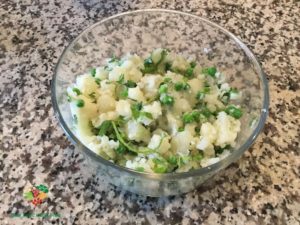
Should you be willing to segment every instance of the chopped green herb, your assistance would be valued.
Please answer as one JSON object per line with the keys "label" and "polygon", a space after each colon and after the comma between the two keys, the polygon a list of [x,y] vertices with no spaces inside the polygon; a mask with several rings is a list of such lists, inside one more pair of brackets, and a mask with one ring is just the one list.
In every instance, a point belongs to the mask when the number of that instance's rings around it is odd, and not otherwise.
{"label": "chopped green herb", "polygon": [[190,67],[186,70],[185,75],[186,77],[191,78],[193,76],[194,72],[194,68]]}
{"label": "chopped green herb", "polygon": [[137,86],[138,85],[134,82],[130,80],[129,80],[125,83],[125,87],[126,86],[129,88],[133,88]]}
{"label": "chopped green herb", "polygon": [[215,75],[217,71],[216,67],[207,67],[209,68],[204,68],[202,71],[203,74],[208,75],[212,77],[215,77]]}
{"label": "chopped green herb", "polygon": [[123,87],[119,94],[119,98],[124,99],[128,97],[128,87],[124,86]]}
{"label": "chopped green herb", "polygon": [[173,105],[174,103],[174,99],[173,97],[166,94],[162,95],[160,97],[160,102],[165,105]]}
{"label": "chopped green herb", "polygon": [[164,84],[160,85],[159,89],[159,93],[162,94],[163,93],[167,93],[168,89],[168,88],[167,84]]}
{"label": "chopped green herb", "polygon": [[144,172],[146,170],[142,167],[136,167],[135,170],[139,172]]}
{"label": "chopped green herb", "polygon": [[136,103],[132,105],[131,106],[131,110],[133,118],[136,119],[140,116],[140,112],[142,108],[142,103]]}
{"label": "chopped green herb", "polygon": [[91,74],[94,78],[96,74],[96,68],[92,68],[90,71]]}
{"label": "chopped green herb", "polygon": [[81,91],[77,88],[75,87],[71,90],[76,93],[77,96],[81,94]]}
{"label": "chopped green herb", "polygon": [[201,161],[202,160],[204,156],[203,157],[203,152],[202,154],[200,153],[197,154],[192,156],[192,159],[196,161]]}
{"label": "chopped green herb", "polygon": [[95,92],[91,92],[89,95],[89,97],[93,100],[92,103],[96,103],[96,93]]}
{"label": "chopped green herb", "polygon": [[223,147],[217,146],[214,147],[215,153],[217,155],[222,154],[224,150],[229,149],[232,147],[230,145],[226,145],[226,146],[222,148]]}
{"label": "chopped green herb", "polygon": [[166,79],[165,77],[163,83],[167,83],[171,81],[172,79],[170,77],[166,77]]}
{"label": "chopped green herb", "polygon": [[107,135],[109,130],[110,132],[112,127],[112,122],[108,120],[104,121],[102,123],[98,128],[99,132],[98,133],[99,136]]}
{"label": "chopped green herb", "polygon": [[233,105],[229,105],[225,110],[226,113],[231,116],[235,118],[236,119],[237,119],[241,118],[243,114],[242,110],[238,108]]}
{"label": "chopped green herb", "polygon": [[190,64],[191,68],[195,68],[197,64],[195,63],[197,62],[194,61],[190,62]]}
{"label": "chopped green herb", "polygon": [[95,78],[95,81],[97,85],[100,85],[101,81],[101,79],[97,78]]}
{"label": "chopped green herb", "polygon": [[183,123],[186,124],[194,122],[198,122],[199,120],[200,112],[198,111],[192,111],[194,112],[186,113],[182,116]]}
{"label": "chopped green herb", "polygon": [[116,136],[120,143],[124,145],[128,150],[134,153],[146,154],[150,154],[154,152],[153,150],[146,147],[137,147],[130,143],[126,143],[126,142],[122,136],[121,132],[118,129],[114,121],[112,121],[112,125],[115,132]]}
{"label": "chopped green herb", "polygon": [[110,57],[110,60],[107,62],[110,63],[119,62],[120,60],[121,59],[117,58],[114,54],[111,59]]}
{"label": "chopped green herb", "polygon": [[127,150],[125,146],[121,144],[119,144],[118,148],[115,149],[115,151],[119,154],[124,154]]}
{"label": "chopped green herb", "polygon": [[174,87],[176,91],[181,91],[183,89],[184,85],[182,82],[179,82],[175,83]]}
{"label": "chopped green herb", "polygon": [[168,157],[167,161],[172,165],[177,165],[177,157],[173,155],[172,155]]}
{"label": "chopped green herb", "polygon": [[117,83],[122,84],[124,83],[124,74],[121,74],[118,80],[117,79]]}
{"label": "chopped green herb", "polygon": [[199,128],[201,127],[195,127],[195,129],[194,129],[197,134],[199,134],[201,129]]}
{"label": "chopped green herb", "polygon": [[80,99],[76,100],[76,106],[81,108],[82,107],[84,106],[84,100]]}
{"label": "chopped green herb", "polygon": [[207,118],[209,118],[212,114],[212,113],[205,105],[204,107],[202,107],[201,111],[199,112]]}
{"label": "chopped green herb", "polygon": [[153,62],[150,56],[149,58],[145,59],[144,62],[144,70],[141,72],[146,73],[151,73],[155,72],[157,68],[155,64]]}
{"label": "chopped green herb", "polygon": [[172,64],[168,62],[166,62],[165,66],[165,70],[166,72],[170,70],[171,70]]}
{"label": "chopped green herb", "polygon": [[179,127],[178,130],[178,132],[180,132],[184,131],[184,127]]}
{"label": "chopped green herb", "polygon": [[152,159],[152,160],[154,164],[153,172],[154,171],[156,173],[163,173],[167,172],[168,168],[168,164],[166,160],[162,158],[156,158]]}
{"label": "chopped green herb", "polygon": [[202,91],[198,91],[197,96],[196,94],[196,99],[199,100],[203,100],[205,96],[205,93]]}
{"label": "chopped green herb", "polygon": [[140,112],[139,117],[143,117],[143,116],[150,119],[153,119],[153,117],[151,113],[147,112]]}

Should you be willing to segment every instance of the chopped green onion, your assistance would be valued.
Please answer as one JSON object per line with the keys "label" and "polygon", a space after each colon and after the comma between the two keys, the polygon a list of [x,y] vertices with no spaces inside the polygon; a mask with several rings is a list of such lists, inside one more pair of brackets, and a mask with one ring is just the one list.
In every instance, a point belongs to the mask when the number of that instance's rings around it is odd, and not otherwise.
{"label": "chopped green onion", "polygon": [[76,100],[76,106],[81,108],[82,107],[84,106],[84,100],[80,99]]}
{"label": "chopped green onion", "polygon": [[142,167],[136,167],[135,170],[139,172],[144,172],[146,170]]}
{"label": "chopped green onion", "polygon": [[215,75],[217,71],[216,67],[207,67],[209,68],[204,68],[202,71],[203,74],[208,75],[212,77],[215,77]]}
{"label": "chopped green onion", "polygon": [[124,145],[128,150],[134,153],[146,154],[150,154],[153,153],[153,150],[146,147],[137,147],[133,145],[130,143],[126,143],[126,142],[122,136],[122,135],[118,129],[114,121],[112,121],[112,125],[115,132],[116,136],[120,143]]}
{"label": "chopped green onion", "polygon": [[96,98],[95,94],[97,94],[95,92],[91,92],[89,95],[89,97],[94,101],[91,103],[96,103]]}
{"label": "chopped green onion", "polygon": [[203,154],[197,153],[199,154],[197,154],[193,156],[192,157],[193,160],[197,161],[201,161],[203,158]]}
{"label": "chopped green onion", "polygon": [[119,98],[124,99],[128,97],[128,87],[124,86],[124,87],[120,93],[119,94]]}
{"label": "chopped green onion", "polygon": [[212,113],[205,105],[204,107],[202,107],[201,111],[199,112],[207,118],[209,118],[212,114]]}
{"label": "chopped green onion", "polygon": [[97,78],[95,78],[95,81],[97,85],[100,85],[101,79]]}
{"label": "chopped green onion", "polygon": [[199,100],[203,100],[205,96],[205,93],[201,92],[203,91],[198,91],[197,96],[196,94],[196,99]]}
{"label": "chopped green onion", "polygon": [[90,71],[91,74],[94,78],[96,74],[96,68],[92,68]]}
{"label": "chopped green onion", "polygon": [[112,122],[108,120],[104,121],[103,121],[101,125],[99,126],[101,127],[98,127],[99,132],[98,133],[99,136],[102,136],[107,134],[110,129],[111,131],[112,126]]}
{"label": "chopped green onion", "polygon": [[134,82],[130,80],[129,80],[125,83],[125,87],[126,86],[129,88],[133,88],[137,86],[138,85]]}
{"label": "chopped green onion", "polygon": [[117,83],[122,84],[124,83],[124,74],[121,74],[118,80],[117,79]]}
{"label": "chopped green onion", "polygon": [[75,87],[71,90],[76,93],[77,96],[81,94],[81,91],[77,88]]}
{"label": "chopped green onion", "polygon": [[166,94],[162,95],[160,98],[160,102],[165,105],[173,105],[174,103],[174,98],[173,97]]}
{"label": "chopped green onion", "polygon": [[197,64],[195,63],[197,62],[194,61],[190,62],[190,64],[191,68],[195,68]]}
{"label": "chopped green onion", "polygon": [[178,132],[180,132],[184,131],[184,127],[179,127],[178,130]]}
{"label": "chopped green onion", "polygon": [[119,154],[124,154],[127,150],[127,149],[124,145],[120,144],[119,144],[118,148],[115,149],[115,151]]}
{"label": "chopped green onion", "polygon": [[159,89],[159,93],[162,94],[163,93],[167,93],[168,89],[168,88],[167,84],[164,84],[160,85]]}
{"label": "chopped green onion", "polygon": [[154,165],[153,171],[156,173],[163,173],[167,172],[168,168],[168,164],[166,160],[162,158],[161,159],[157,158],[156,158],[152,159],[152,160],[154,164]]}
{"label": "chopped green onion", "polygon": [[167,83],[171,81],[172,79],[170,77],[166,77],[166,79],[165,77],[163,83]]}
{"label": "chopped green onion", "polygon": [[167,161],[172,165],[177,165],[177,157],[173,155],[172,155],[168,157]]}
{"label": "chopped green onion", "polygon": [[151,113],[147,112],[140,112],[139,117],[143,117],[143,116],[149,119],[153,119],[153,117]]}
{"label": "chopped green onion", "polygon": [[182,119],[185,125],[186,124],[191,123],[197,121],[198,123],[199,119],[200,113],[199,111],[194,111],[190,113],[185,113],[182,118]]}
{"label": "chopped green onion", "polygon": [[182,82],[179,82],[175,83],[174,87],[176,91],[181,91],[183,89],[184,85]]}
{"label": "chopped green onion", "polygon": [[235,118],[236,119],[237,119],[241,118],[243,114],[242,110],[232,105],[229,105],[225,110],[226,113],[231,116]]}
{"label": "chopped green onion", "polygon": [[141,72],[146,73],[151,73],[155,72],[157,68],[155,64],[153,62],[150,56],[149,58],[145,59],[144,62],[144,70]]}
{"label": "chopped green onion", "polygon": [[108,62],[109,63],[118,62],[121,60],[118,58],[114,55],[113,55]]}
{"label": "chopped green onion", "polygon": [[231,146],[230,145],[226,145],[226,146],[222,148],[223,147],[217,146],[214,147],[215,153],[217,155],[222,154],[224,150],[231,148]]}
{"label": "chopped green onion", "polygon": [[191,78],[193,76],[194,72],[194,68],[190,67],[186,70],[185,75],[189,78]]}
{"label": "chopped green onion", "polygon": [[142,103],[137,103],[132,105],[131,106],[131,110],[133,118],[136,119],[140,116],[140,112],[142,108]]}
{"label": "chopped green onion", "polygon": [[170,70],[171,70],[172,64],[168,62],[165,64],[165,70],[166,72]]}

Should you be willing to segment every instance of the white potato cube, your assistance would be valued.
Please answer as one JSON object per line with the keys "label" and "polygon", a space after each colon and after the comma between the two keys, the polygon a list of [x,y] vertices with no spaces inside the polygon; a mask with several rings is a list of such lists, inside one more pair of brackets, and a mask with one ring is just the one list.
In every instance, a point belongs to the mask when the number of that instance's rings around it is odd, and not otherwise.
{"label": "white potato cube", "polygon": [[218,134],[215,143],[217,146],[224,147],[229,144],[229,145],[234,146],[235,144],[235,140],[239,131],[240,131],[240,121],[228,115],[224,112],[220,112],[217,117],[217,119],[214,123],[214,125],[217,130]]}
{"label": "white potato cube", "polygon": [[130,118],[132,114],[131,110],[131,106],[129,102],[126,100],[119,100],[116,104],[116,112],[120,115],[125,117],[126,118]]}
{"label": "white potato cube", "polygon": [[140,89],[139,87],[134,87],[136,88],[129,88],[128,91],[128,97],[131,99],[136,100],[140,102],[144,102],[145,100],[143,93]]}
{"label": "white potato cube", "polygon": [[128,138],[131,140],[138,141],[136,142],[142,141],[146,143],[150,140],[150,132],[146,128],[136,121],[132,120],[130,120],[126,125],[126,130]]}
{"label": "white potato cube", "polygon": [[178,132],[173,138],[172,136],[171,143],[171,147],[173,152],[183,156],[185,156],[189,154],[189,147],[191,140],[192,142],[193,137],[189,132],[185,130],[186,131]]}
{"label": "white potato cube", "polygon": [[115,107],[116,103],[115,98],[108,94],[103,94],[105,95],[100,95],[100,96],[97,101],[98,108],[100,113],[104,113],[106,112],[115,110]]}
{"label": "white potato cube", "polygon": [[159,101],[153,101],[155,102],[150,103],[152,104],[146,105],[143,107],[143,111],[150,113],[152,114],[150,115],[152,115],[154,119],[156,119],[160,116],[162,115],[162,110],[161,105]]}

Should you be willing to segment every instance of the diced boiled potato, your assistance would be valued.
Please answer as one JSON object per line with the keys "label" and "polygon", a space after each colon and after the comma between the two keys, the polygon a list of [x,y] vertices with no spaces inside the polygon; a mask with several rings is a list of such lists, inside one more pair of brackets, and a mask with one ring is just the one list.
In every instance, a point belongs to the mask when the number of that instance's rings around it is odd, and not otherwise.
{"label": "diced boiled potato", "polygon": [[106,112],[115,110],[115,105],[116,103],[115,98],[108,94],[103,94],[102,96],[101,94],[97,101],[98,108],[100,113],[104,113]]}
{"label": "diced boiled potato", "polygon": [[120,116],[124,116],[126,118],[130,118],[132,114],[131,110],[131,106],[129,102],[130,101],[124,100],[119,100],[116,104],[116,111]]}
{"label": "diced boiled potato", "polygon": [[90,123],[89,121],[96,116],[97,116],[97,105],[92,103],[90,99],[82,95],[79,97],[84,101],[84,105],[83,107],[79,107],[76,105],[76,101],[71,101],[70,106],[71,112],[73,117],[76,117],[76,121],[75,125],[76,129],[76,133],[80,138],[81,141],[85,143],[89,143],[90,137],[93,135],[90,128]]}
{"label": "diced boiled potato", "polygon": [[182,120],[181,122],[180,118],[176,118],[172,113],[168,112],[166,116],[168,124],[167,127],[168,127],[168,131],[169,131],[171,135],[175,135],[178,131],[178,130],[182,125]]}
{"label": "diced boiled potato", "polygon": [[126,80],[130,80],[135,82],[139,82],[143,75],[141,71],[139,71],[141,70],[137,68],[133,68],[126,73],[125,74],[125,78]]}
{"label": "diced boiled potato", "polygon": [[191,94],[195,96],[196,98],[197,93],[202,89],[204,85],[203,81],[197,78],[194,78],[192,79],[187,82],[190,86],[190,88]]}
{"label": "diced boiled potato", "polygon": [[180,115],[184,113],[185,112],[193,111],[192,110],[191,105],[189,103],[186,99],[182,98],[176,98],[174,102],[174,106],[173,107],[174,113]]}
{"label": "diced boiled potato", "polygon": [[108,80],[103,80],[102,82],[101,80],[100,86],[101,86],[100,90],[100,94],[107,94],[113,96],[115,96],[115,93],[116,85],[112,83],[108,82]]}
{"label": "diced boiled potato", "polygon": [[161,48],[157,48],[159,49],[155,49],[153,52],[152,51],[151,58],[154,64],[156,64],[160,61],[162,57],[162,53],[163,49]]}
{"label": "diced boiled potato", "polygon": [[76,81],[76,85],[81,92],[85,95],[89,95],[90,93],[95,92],[98,88],[98,86],[95,80],[92,76],[88,74],[84,74],[77,77]]}
{"label": "diced boiled potato", "polygon": [[143,108],[143,111],[150,113],[153,117],[153,119],[157,119],[158,117],[162,115],[162,110],[160,102],[156,101],[152,102],[151,104],[147,105],[146,104]]}
{"label": "diced boiled potato", "polygon": [[111,112],[102,113],[93,119],[92,122],[93,126],[98,127],[105,121],[108,120],[113,120],[117,119],[118,115],[115,111],[111,111]]}
{"label": "diced boiled potato", "polygon": [[173,152],[183,156],[185,156],[189,154],[189,147],[191,140],[192,142],[193,137],[190,132],[186,131],[178,132],[173,138],[172,136],[171,144],[171,148]]}
{"label": "diced boiled potato", "polygon": [[138,85],[143,92],[144,94],[145,92],[145,97],[149,99],[153,98],[157,95],[158,89],[160,84],[163,80],[162,76],[158,75],[148,75],[143,77],[142,77]]}
{"label": "diced boiled potato", "polygon": [[217,131],[217,138],[215,142],[216,146],[224,147],[229,144],[229,145],[234,146],[235,144],[235,140],[239,131],[240,131],[240,121],[235,119],[224,112],[220,112],[217,117],[217,119],[214,123],[214,125]]}
{"label": "diced boiled potato", "polygon": [[134,88],[129,88],[128,91],[128,97],[131,99],[136,100],[140,102],[144,102],[145,100],[143,93],[138,86]]}
{"label": "diced boiled potato", "polygon": [[108,77],[108,71],[103,68],[105,67],[97,67],[96,69],[95,78],[99,78],[101,80],[107,79]]}
{"label": "diced boiled potato", "polygon": [[172,66],[174,68],[181,70],[181,71],[185,71],[189,66],[189,62],[183,57],[179,55],[178,55],[176,56],[175,56]]}
{"label": "diced boiled potato", "polygon": [[127,135],[130,140],[133,140],[138,142],[142,141],[146,143],[150,140],[150,131],[143,126],[139,123],[137,121],[131,120],[126,124],[126,129]]}

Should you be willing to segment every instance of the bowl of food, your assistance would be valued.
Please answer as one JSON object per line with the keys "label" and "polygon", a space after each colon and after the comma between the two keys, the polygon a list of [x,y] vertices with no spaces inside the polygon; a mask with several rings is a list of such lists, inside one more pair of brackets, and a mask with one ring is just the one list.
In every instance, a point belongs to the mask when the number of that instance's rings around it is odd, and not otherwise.
{"label": "bowl of food", "polygon": [[194,189],[218,172],[240,158],[243,153],[250,147],[263,127],[267,116],[268,106],[268,89],[266,77],[253,53],[235,36],[223,28],[205,19],[190,14],[174,11],[173,10],[141,10],[119,14],[99,22],[84,30],[64,51],[58,62],[52,82],[52,100],[55,113],[68,137],[86,158],[88,167],[102,179],[126,190],[149,196],[163,196],[184,193]]}

